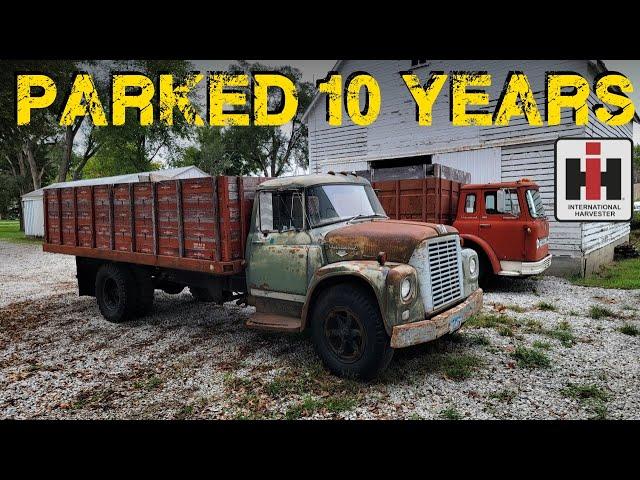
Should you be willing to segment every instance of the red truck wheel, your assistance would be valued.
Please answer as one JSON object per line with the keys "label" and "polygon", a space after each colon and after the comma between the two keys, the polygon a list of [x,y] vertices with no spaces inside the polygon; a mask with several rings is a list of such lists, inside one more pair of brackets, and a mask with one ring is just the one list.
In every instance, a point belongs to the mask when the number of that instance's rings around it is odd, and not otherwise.
{"label": "red truck wheel", "polygon": [[104,264],[99,269],[96,276],[96,297],[99,309],[104,318],[111,322],[120,323],[130,319],[135,314],[137,306],[136,296],[137,292],[136,283],[134,277],[130,271],[126,266],[115,264]]}
{"label": "red truck wheel", "polygon": [[375,297],[358,285],[343,284],[334,286],[322,294],[314,308],[311,327],[314,345],[324,364],[332,373],[341,376],[366,380],[373,378],[386,368],[391,360],[393,353]]}

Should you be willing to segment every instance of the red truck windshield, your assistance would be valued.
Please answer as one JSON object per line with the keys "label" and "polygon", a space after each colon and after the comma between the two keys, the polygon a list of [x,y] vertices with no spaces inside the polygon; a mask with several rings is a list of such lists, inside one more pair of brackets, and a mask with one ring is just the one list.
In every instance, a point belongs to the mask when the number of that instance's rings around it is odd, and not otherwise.
{"label": "red truck windshield", "polygon": [[537,189],[528,189],[526,192],[526,198],[530,214],[534,218],[545,218],[546,216],[541,196]]}

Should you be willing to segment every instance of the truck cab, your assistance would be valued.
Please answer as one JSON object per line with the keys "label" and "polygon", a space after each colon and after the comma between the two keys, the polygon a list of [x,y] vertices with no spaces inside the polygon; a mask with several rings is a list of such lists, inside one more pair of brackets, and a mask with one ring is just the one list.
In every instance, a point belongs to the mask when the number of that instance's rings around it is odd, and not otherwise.
{"label": "truck cab", "polygon": [[246,265],[247,303],[256,307],[256,312],[246,325],[251,328],[274,331],[298,332],[310,329],[315,347],[324,363],[331,371],[340,375],[370,378],[387,366],[395,349],[430,341],[456,330],[482,306],[482,290],[478,288],[478,256],[472,249],[462,248],[458,232],[451,226],[389,219],[369,182],[364,178],[350,174],[328,174],[272,179],[257,186],[245,255]]}
{"label": "truck cab", "polygon": [[481,283],[490,279],[492,274],[504,276],[528,276],[542,273],[550,266],[552,257],[548,249],[549,224],[547,220],[538,185],[527,179],[514,182],[479,184],[469,184],[461,187],[456,218],[453,225],[460,233],[466,246],[474,249],[479,255]]}

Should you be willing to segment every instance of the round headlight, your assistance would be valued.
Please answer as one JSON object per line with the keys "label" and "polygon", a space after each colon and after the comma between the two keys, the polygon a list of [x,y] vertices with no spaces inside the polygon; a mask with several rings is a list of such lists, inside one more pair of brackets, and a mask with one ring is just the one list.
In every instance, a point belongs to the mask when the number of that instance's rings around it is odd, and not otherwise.
{"label": "round headlight", "polygon": [[477,260],[474,256],[474,258],[471,258],[469,262],[469,270],[471,274],[475,274],[477,270]]}
{"label": "round headlight", "polygon": [[401,296],[403,300],[407,300],[410,297],[412,288],[412,283],[410,277],[407,277],[402,281],[401,286]]}

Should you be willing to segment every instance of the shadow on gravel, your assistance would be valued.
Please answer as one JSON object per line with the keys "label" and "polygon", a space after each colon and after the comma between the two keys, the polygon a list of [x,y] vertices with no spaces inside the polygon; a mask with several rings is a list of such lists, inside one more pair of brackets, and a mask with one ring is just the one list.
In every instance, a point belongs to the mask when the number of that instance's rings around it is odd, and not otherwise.
{"label": "shadow on gravel", "polygon": [[538,277],[527,277],[523,278],[513,277],[507,277],[495,276],[491,283],[482,289],[487,293],[535,293],[538,285],[539,279]]}

